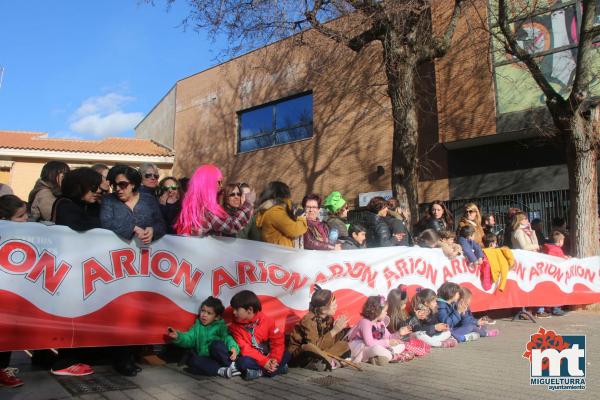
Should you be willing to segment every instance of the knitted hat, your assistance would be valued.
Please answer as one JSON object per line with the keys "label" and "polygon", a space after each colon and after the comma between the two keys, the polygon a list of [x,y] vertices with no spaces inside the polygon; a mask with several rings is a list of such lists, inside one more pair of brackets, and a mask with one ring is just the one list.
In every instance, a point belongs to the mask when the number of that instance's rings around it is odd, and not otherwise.
{"label": "knitted hat", "polygon": [[324,201],[323,205],[326,209],[332,213],[334,213],[341,209],[346,203],[342,196],[340,192],[334,191],[327,196]]}

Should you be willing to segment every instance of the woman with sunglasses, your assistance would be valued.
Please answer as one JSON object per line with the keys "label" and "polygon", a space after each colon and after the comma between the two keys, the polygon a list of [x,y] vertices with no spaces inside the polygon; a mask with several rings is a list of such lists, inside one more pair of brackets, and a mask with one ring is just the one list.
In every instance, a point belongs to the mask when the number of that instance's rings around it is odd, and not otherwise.
{"label": "woman with sunglasses", "polygon": [[240,199],[240,207],[229,215],[219,201],[219,195],[222,191],[222,173],[215,165],[207,164],[198,167],[189,182],[188,189],[182,203],[182,209],[175,226],[178,234],[183,235],[203,236],[210,235],[220,236],[227,235],[234,235],[244,228],[253,214],[253,206],[255,198],[254,191]]}
{"label": "woman with sunglasses", "polygon": [[138,170],[142,177],[141,184],[140,188],[138,189],[140,193],[147,193],[156,196],[159,185],[159,172],[158,168],[156,164],[150,163],[142,163]]}
{"label": "woman with sunglasses", "polygon": [[469,203],[464,206],[464,211],[463,216],[459,222],[458,226],[458,230],[465,226],[472,226],[475,231],[473,239],[481,246],[483,246],[483,238],[485,234],[482,226],[480,221],[482,221],[480,212],[477,206],[473,203]]}
{"label": "woman with sunglasses", "polygon": [[124,239],[129,240],[135,236],[144,244],[148,244],[164,235],[166,231],[165,223],[159,208],[156,198],[150,194],[139,191],[142,179],[138,171],[128,165],[117,165],[110,169],[107,177],[113,188],[113,192],[102,199],[100,218],[102,228],[111,230]]}
{"label": "woman with sunglasses", "polygon": [[100,223],[98,202],[101,192],[102,175],[90,168],[85,167],[76,169],[66,173],[61,186],[62,195],[55,202],[53,206],[52,219],[57,225],[65,225],[76,231],[85,231],[96,228],[101,228]]}
{"label": "woman with sunglasses", "polygon": [[161,212],[166,224],[166,234],[176,234],[174,226],[181,210],[181,203],[182,195],[178,180],[174,177],[164,177],[159,184],[159,204]]}

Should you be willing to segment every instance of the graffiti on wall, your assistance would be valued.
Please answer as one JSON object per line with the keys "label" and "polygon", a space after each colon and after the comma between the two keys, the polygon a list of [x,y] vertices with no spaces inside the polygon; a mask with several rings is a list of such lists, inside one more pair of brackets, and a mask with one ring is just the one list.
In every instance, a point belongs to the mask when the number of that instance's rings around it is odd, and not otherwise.
{"label": "graffiti on wall", "polygon": [[[578,19],[577,4],[569,5],[519,21],[513,26],[519,45],[531,54],[540,54],[537,60],[543,73],[556,90],[563,95],[568,95],[575,75],[577,52],[575,45],[579,42],[578,33]],[[539,89],[527,69],[504,51],[499,41],[493,40],[498,114],[527,110],[545,105],[545,97]],[[560,4],[560,0],[538,1],[536,3],[537,8],[554,6]],[[600,47],[596,47],[594,59],[600,74]],[[600,0],[596,1],[596,23],[600,24]],[[593,84],[593,92],[600,94],[600,82],[597,78]],[[526,1],[512,2],[514,13],[522,12],[523,8],[518,10],[514,9],[515,5]],[[492,10],[497,10],[497,1],[491,0]]]}

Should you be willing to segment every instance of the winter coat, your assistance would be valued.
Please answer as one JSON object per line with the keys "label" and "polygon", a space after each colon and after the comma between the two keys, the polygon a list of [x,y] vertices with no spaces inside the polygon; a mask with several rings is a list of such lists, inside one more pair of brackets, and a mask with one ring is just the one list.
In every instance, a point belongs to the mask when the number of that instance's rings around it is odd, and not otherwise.
{"label": "winter coat", "polygon": [[394,240],[397,246],[412,246],[413,244],[412,236],[403,221],[399,218],[388,214],[388,216],[384,218],[390,229],[392,234],[402,233],[406,234],[405,235],[402,240],[399,241],[394,238]]}
{"label": "winter coat", "polygon": [[341,218],[336,215],[331,216],[325,221],[330,231],[334,229],[338,230],[338,238],[343,239],[349,236],[348,229],[345,221]]}
{"label": "winter coat", "polygon": [[198,356],[209,356],[209,348],[212,343],[216,341],[223,341],[229,350],[234,349],[239,353],[240,349],[238,345],[229,332],[226,324],[223,319],[218,319],[207,325],[203,325],[198,318],[188,332],[177,331],[178,335],[177,339],[173,340],[173,344],[181,347],[194,349]]}
{"label": "winter coat", "polygon": [[455,328],[459,324],[461,320],[461,316],[453,304],[451,304],[444,300],[438,298],[437,303],[438,307],[437,314],[437,318],[439,322],[447,324],[450,329]]}
{"label": "winter coat", "polygon": [[362,249],[367,248],[366,244],[366,240],[361,246],[353,237],[348,237],[342,241],[342,249],[345,250],[349,250]]}
{"label": "winter coat", "polygon": [[313,221],[311,220],[307,220],[308,229],[304,234],[304,249],[313,250],[333,250],[334,246],[329,243],[329,230],[326,224],[322,222],[317,220]]}
{"label": "winter coat", "polygon": [[28,198],[28,206],[29,220],[34,222],[41,221],[52,221],[52,208],[55,201],[60,195],[60,189],[58,188],[52,187],[46,182],[40,179],[39,178],[30,194]]}
{"label": "winter coat", "polygon": [[[387,324],[390,320],[384,321],[371,321],[363,317],[350,331],[348,334],[348,339],[350,342],[356,340],[362,341],[367,347],[378,345],[385,347],[389,347],[389,342],[391,338],[391,334],[387,328]],[[380,332],[380,337],[373,336],[376,331]]]}
{"label": "winter coat", "polygon": [[181,210],[181,200],[176,201],[178,202],[173,203],[159,204],[160,210],[166,225],[166,234],[176,234],[176,229],[175,231],[174,225],[177,221]]}
{"label": "winter coat", "polygon": [[370,248],[395,246],[396,242],[390,231],[389,227],[384,218],[365,209],[351,210],[348,217],[351,224],[362,224],[367,230],[366,234],[367,240],[367,247]]}
{"label": "winter coat", "polygon": [[54,203],[52,212],[53,220],[57,225],[65,225],[76,231],[86,231],[92,229],[101,227],[99,213],[100,215],[100,209],[98,204],[89,204],[82,201],[77,201],[77,202],[65,197],[60,197]]}
{"label": "winter coat", "polygon": [[547,243],[542,246],[542,251],[543,253],[557,257],[563,258],[567,258],[567,257],[564,252],[562,247],[549,243]]}
{"label": "winter coat", "polygon": [[471,239],[467,239],[463,237],[458,237],[458,241],[462,248],[464,256],[472,263],[477,261],[479,259],[484,257],[484,255],[481,246],[475,241]]}
{"label": "winter coat", "polygon": [[[307,344],[314,344],[320,349],[325,350],[329,349],[337,342],[344,342],[345,332],[341,331],[337,335],[333,336],[329,333],[334,327],[334,320],[332,317],[320,318],[313,313],[309,311],[297,324],[294,328],[289,337],[288,351],[294,358],[302,352],[302,345]],[[340,354],[334,354],[340,357],[345,351]],[[349,350],[346,341],[346,351]]]}
{"label": "winter coat", "polygon": [[294,221],[288,214],[287,208],[292,206],[281,201],[269,200],[259,206],[256,218],[256,227],[260,228],[262,241],[288,247],[294,247],[294,239],[300,237],[307,231],[308,227],[306,219],[301,217]]}
{"label": "winter coat", "polygon": [[485,234],[483,229],[481,225],[477,223],[473,222],[469,220],[465,217],[464,217],[459,221],[458,228],[458,232],[463,227],[467,226],[471,226],[475,231],[474,236],[474,240],[480,245],[478,246],[483,246],[483,238]]}
{"label": "winter coat", "polygon": [[[270,358],[274,358],[280,363],[282,359],[285,348],[285,341],[284,332],[277,327],[274,321],[260,310],[250,321],[244,322],[234,321],[230,326],[230,330],[235,340],[239,346],[241,355],[253,358],[263,368]],[[256,345],[261,347],[257,349]],[[254,342],[251,337],[254,337]]]}
{"label": "winter coat", "polygon": [[500,278],[498,289],[504,291],[506,284],[508,270],[514,266],[515,260],[513,253],[509,248],[504,246],[500,248],[484,248],[483,251],[489,262],[491,271],[491,277],[493,282],[497,282]]}
{"label": "winter coat", "polygon": [[519,249],[533,251],[538,251],[539,247],[536,234],[532,229],[531,234],[527,234],[523,228],[520,227],[512,232],[512,241],[513,249]]}
{"label": "winter coat", "polygon": [[163,236],[167,230],[156,198],[146,193],[139,193],[139,200],[132,210],[116,196],[113,192],[102,199],[100,214],[100,219],[102,228],[111,230],[121,237],[128,240],[134,236],[133,228],[137,226],[143,229],[149,227],[153,227],[153,241],[157,240]]}
{"label": "winter coat", "polygon": [[422,320],[418,319],[416,315],[415,315],[409,320],[409,324],[412,328],[413,332],[423,331],[429,336],[436,336],[439,332],[435,329],[435,325],[440,322],[437,317],[438,314],[430,313],[426,319]]}
{"label": "winter coat", "polygon": [[448,230],[449,228],[446,223],[446,222],[443,218],[437,219],[432,217],[427,220],[427,222],[423,230],[429,229],[433,229],[438,234],[442,231]]}

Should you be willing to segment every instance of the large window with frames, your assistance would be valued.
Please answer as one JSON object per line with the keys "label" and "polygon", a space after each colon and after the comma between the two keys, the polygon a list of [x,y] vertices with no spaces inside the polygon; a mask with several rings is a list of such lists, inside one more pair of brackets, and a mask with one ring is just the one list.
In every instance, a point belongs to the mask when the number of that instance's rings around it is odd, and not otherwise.
{"label": "large window with frames", "polygon": [[312,109],[313,103],[312,92],[307,92],[246,110],[238,112],[238,151],[242,153],[292,142],[312,137],[313,131],[313,113]]}

